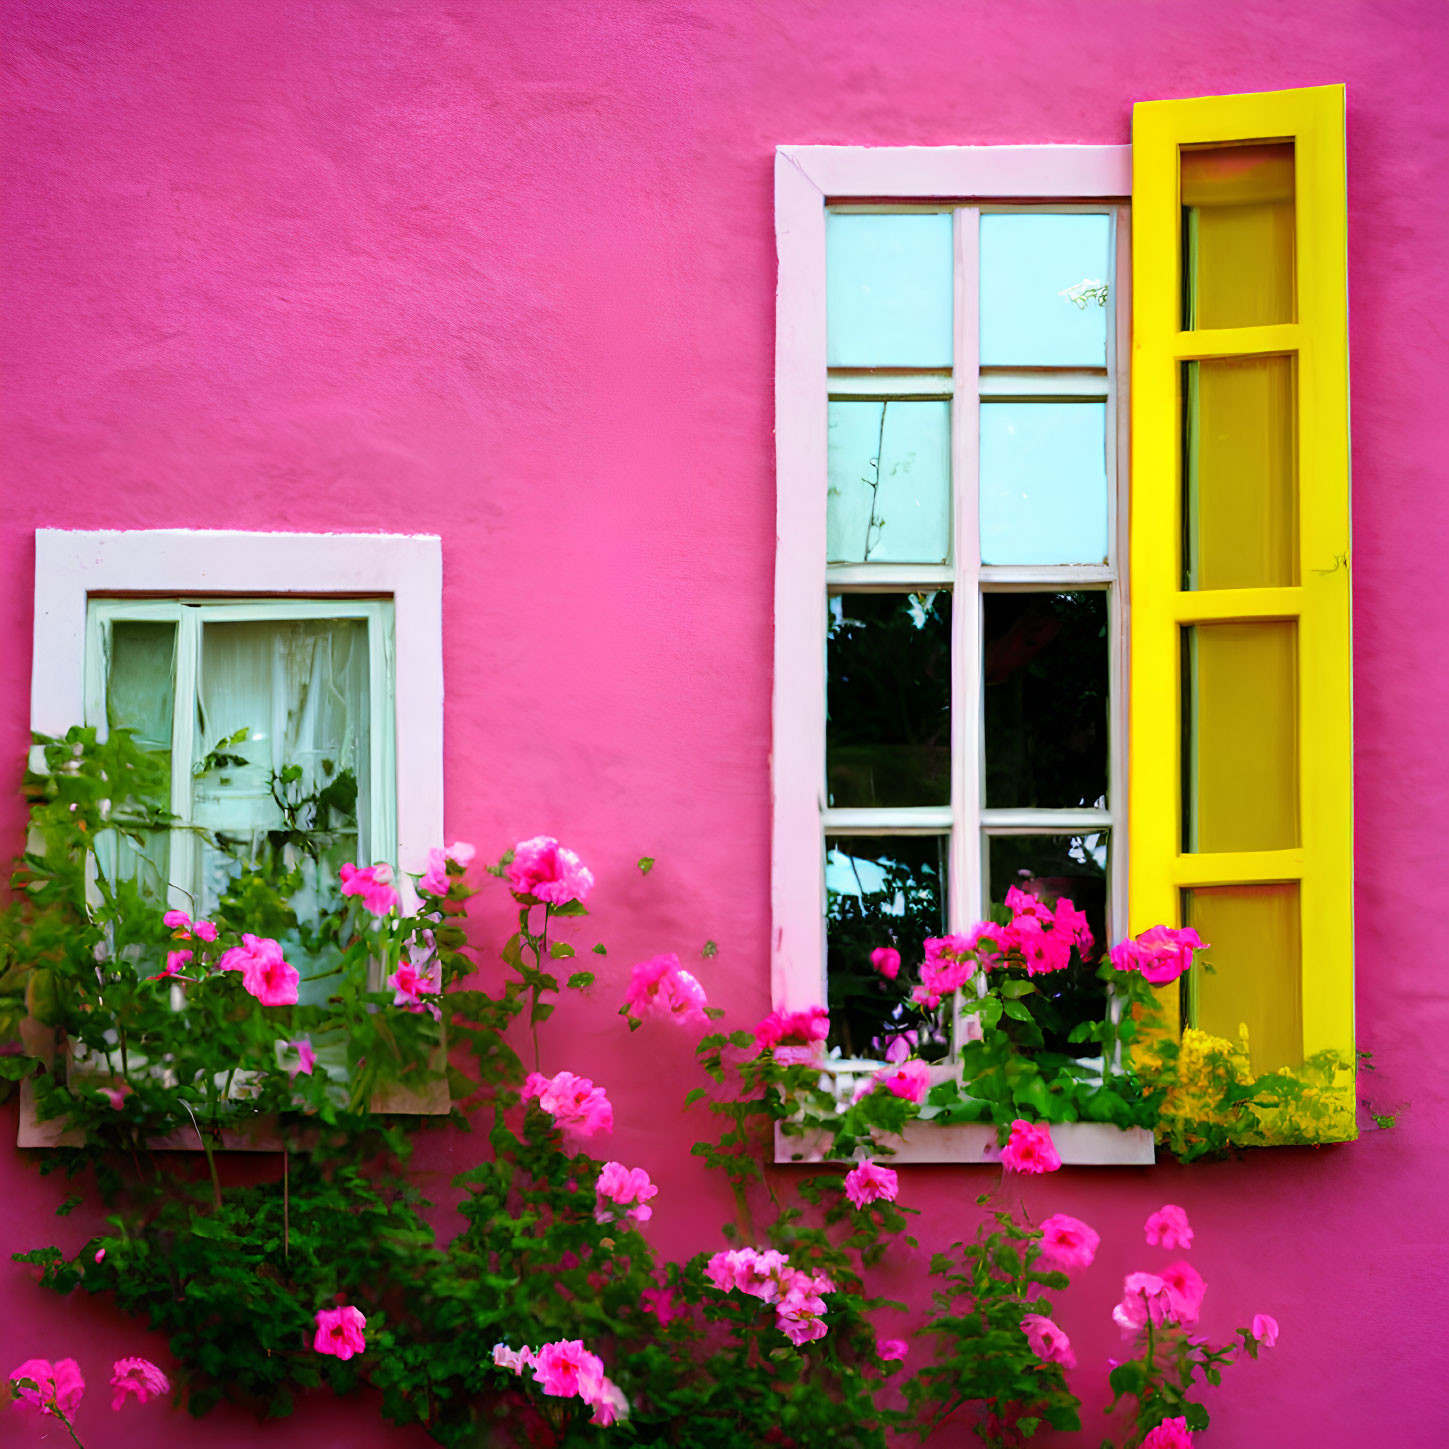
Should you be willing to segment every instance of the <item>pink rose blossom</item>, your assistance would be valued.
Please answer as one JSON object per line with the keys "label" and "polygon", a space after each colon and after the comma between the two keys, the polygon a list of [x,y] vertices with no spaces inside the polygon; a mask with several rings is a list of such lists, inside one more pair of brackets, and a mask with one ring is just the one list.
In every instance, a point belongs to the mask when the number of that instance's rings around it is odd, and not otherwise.
{"label": "pink rose blossom", "polygon": [[1187,1428],[1185,1416],[1178,1416],[1173,1418],[1164,1420],[1152,1429],[1142,1441],[1141,1449],[1193,1449],[1193,1433]]}
{"label": "pink rose blossom", "polygon": [[899,973],[901,962],[900,954],[896,949],[889,947],[881,947],[873,950],[870,957],[873,967],[884,977],[889,980],[895,980]]}
{"label": "pink rose blossom", "polygon": [[1135,1272],[1127,1275],[1124,1281],[1123,1299],[1112,1309],[1112,1317],[1125,1334],[1131,1334],[1143,1328],[1149,1320],[1156,1327],[1175,1320],[1176,1310],[1173,1293],[1162,1277],[1144,1272]]}
{"label": "pink rose blossom", "polygon": [[893,1095],[915,1104],[921,1104],[931,1087],[929,1064],[914,1058],[893,1069],[885,1068],[877,1072],[871,1080],[871,1089],[881,1088]]}
{"label": "pink rose blossom", "polygon": [[193,932],[197,938],[206,943],[214,943],[217,937],[218,929],[213,922],[201,920],[194,923]]}
{"label": "pink rose blossom", "polygon": [[594,884],[594,877],[574,852],[562,847],[553,837],[539,836],[520,843],[515,847],[513,860],[505,868],[505,875],[513,891],[519,896],[530,896],[538,901],[559,905],[585,900]]}
{"label": "pink rose blossom", "polygon": [[38,1358],[24,1361],[7,1375],[9,1381],[30,1380],[36,1387],[22,1387],[15,1391],[12,1407],[19,1411],[56,1417],[56,1410],[68,1420],[73,1417],[84,1393],[85,1385],[77,1362],[68,1358],[52,1362]]}
{"label": "pink rose blossom", "polygon": [[551,1116],[567,1143],[571,1144],[599,1133],[611,1133],[613,1125],[612,1106],[602,1088],[595,1087],[591,1080],[563,1070],[550,1079],[533,1072],[526,1079],[522,1096],[524,1103],[536,1097],[541,1108]]}
{"label": "pink rose blossom", "polygon": [[174,930],[190,930],[192,925],[191,919],[185,912],[173,909],[163,913],[163,924],[167,927]]}
{"label": "pink rose blossom", "polygon": [[1063,1214],[1054,1214],[1042,1223],[1041,1265],[1048,1268],[1063,1271],[1091,1266],[1100,1240],[1098,1233],[1076,1218]]}
{"label": "pink rose blossom", "polygon": [[1076,1361],[1068,1336],[1049,1318],[1036,1314],[1027,1314],[1021,1319],[1020,1328],[1025,1333],[1032,1352],[1042,1361],[1058,1363],[1067,1368],[1076,1367]]}
{"label": "pink rose blossom", "polygon": [[345,863],[340,867],[341,895],[360,896],[364,910],[378,918],[389,914],[399,903],[400,897],[392,884],[393,874],[390,866],[382,862],[368,867],[360,867],[352,863]]}
{"label": "pink rose blossom", "polygon": [[1279,1326],[1275,1318],[1269,1315],[1258,1314],[1253,1317],[1251,1327],[1251,1334],[1263,1347],[1270,1348],[1276,1345],[1279,1332]]}
{"label": "pink rose blossom", "polygon": [[365,1351],[364,1331],[367,1318],[355,1307],[348,1304],[334,1308],[317,1310],[315,1317],[316,1326],[313,1347],[317,1353],[335,1356],[344,1361]]}
{"label": "pink rose blossom", "polygon": [[871,1160],[864,1160],[844,1177],[844,1191],[850,1202],[859,1210],[878,1200],[895,1201],[898,1190],[898,1175],[894,1170],[880,1166]]}
{"label": "pink rose blossom", "polygon": [[904,1341],[892,1339],[882,1339],[877,1341],[876,1348],[878,1358],[887,1362],[893,1362],[904,1361],[908,1355],[908,1346]]}
{"label": "pink rose blossom", "polygon": [[245,933],[242,938],[243,944],[224,952],[217,965],[220,971],[241,971],[244,989],[266,1006],[295,1005],[298,1000],[299,973],[283,959],[282,947],[277,941]]}
{"label": "pink rose blossom", "polygon": [[544,1395],[559,1397],[579,1397],[589,1401],[599,1397],[604,1378],[603,1362],[597,1355],[584,1348],[581,1340],[561,1340],[543,1345],[536,1352],[532,1366],[534,1381],[542,1385]]}
{"label": "pink rose blossom", "polygon": [[672,1288],[666,1287],[644,1289],[640,1295],[643,1308],[656,1317],[663,1328],[676,1318],[683,1318],[687,1316],[687,1309],[676,1304]]}
{"label": "pink rose blossom", "polygon": [[1003,1166],[1007,1170],[1035,1174],[1058,1170],[1062,1164],[1047,1125],[1028,1122],[1022,1119],[1015,1119],[1012,1124],[1010,1136],[1000,1155]]}
{"label": "pink rose blossom", "polygon": [[[648,1202],[658,1194],[658,1187],[652,1183],[647,1172],[640,1168],[629,1169],[617,1162],[611,1161],[604,1164],[596,1184],[595,1221],[601,1224],[614,1221],[620,1221],[641,1224],[652,1217],[652,1209]],[[624,1208],[624,1212],[614,1212],[615,1207]]]}
{"label": "pink rose blossom", "polygon": [[419,880],[418,887],[420,892],[439,897],[447,897],[451,888],[450,875],[447,867],[450,862],[459,866],[461,871],[465,871],[475,855],[474,847],[463,842],[456,842],[446,848],[434,847],[429,850],[425,872]]}
{"label": "pink rose blossom", "polygon": [[305,1038],[288,1042],[287,1047],[295,1051],[297,1058],[296,1063],[288,1066],[289,1077],[293,1079],[300,1074],[312,1075],[316,1059],[316,1055],[309,1038]]}
{"label": "pink rose blossom", "polygon": [[139,1404],[144,1404],[151,1397],[168,1393],[170,1389],[169,1380],[162,1370],[148,1360],[137,1356],[115,1360],[110,1385],[114,1391],[112,1406],[113,1411],[120,1410],[128,1395],[134,1394]]}
{"label": "pink rose blossom", "polygon": [[1205,1291],[1205,1283],[1199,1273],[1185,1260],[1177,1260],[1161,1270],[1158,1275],[1167,1286],[1174,1300],[1174,1317],[1182,1324],[1189,1325],[1197,1322]]}
{"label": "pink rose blossom", "polygon": [[1193,950],[1209,949],[1192,928],[1179,929],[1158,925],[1111,949],[1109,956],[1112,966],[1119,971],[1137,970],[1151,985],[1164,985],[1175,980],[1191,967]]}
{"label": "pink rose blossom", "polygon": [[825,1007],[813,1005],[798,1011],[790,1012],[774,1010],[758,1024],[755,1030],[756,1052],[773,1051],[774,1060],[781,1065],[810,1064],[823,1057],[823,1044],[829,1033],[829,1018]]}
{"label": "pink rose blossom", "polygon": [[526,1346],[518,1351],[512,1350],[500,1342],[492,1349],[492,1361],[496,1366],[508,1369],[516,1375],[521,1373],[524,1367],[532,1366],[534,1359],[533,1351]]}
{"label": "pink rose blossom", "polygon": [[640,1022],[652,1018],[670,1020],[681,1026],[691,1023],[707,1024],[708,1020],[704,1010],[707,1000],[704,990],[694,976],[682,967],[676,954],[667,953],[636,964],[632,969],[626,993],[626,1015]]}
{"label": "pink rose blossom", "polygon": [[1150,1246],[1160,1246],[1169,1250],[1191,1248],[1193,1232],[1184,1209],[1174,1204],[1167,1204],[1150,1215],[1145,1224],[1146,1243]]}

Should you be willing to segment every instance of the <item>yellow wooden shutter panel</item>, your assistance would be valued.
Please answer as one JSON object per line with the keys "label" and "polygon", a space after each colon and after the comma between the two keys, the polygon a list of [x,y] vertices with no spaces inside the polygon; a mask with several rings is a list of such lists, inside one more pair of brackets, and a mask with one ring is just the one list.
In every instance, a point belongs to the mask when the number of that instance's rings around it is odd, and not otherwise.
{"label": "yellow wooden shutter panel", "polygon": [[1338,87],[1139,103],[1134,109],[1129,893],[1132,932],[1158,924],[1193,924],[1214,948],[1167,1003],[1173,1015],[1185,1001],[1190,1024],[1229,1039],[1247,1022],[1253,1072],[1305,1069],[1330,1084],[1314,1111],[1275,1123],[1274,1134],[1335,1141],[1353,1136],[1352,764],[1344,90]]}

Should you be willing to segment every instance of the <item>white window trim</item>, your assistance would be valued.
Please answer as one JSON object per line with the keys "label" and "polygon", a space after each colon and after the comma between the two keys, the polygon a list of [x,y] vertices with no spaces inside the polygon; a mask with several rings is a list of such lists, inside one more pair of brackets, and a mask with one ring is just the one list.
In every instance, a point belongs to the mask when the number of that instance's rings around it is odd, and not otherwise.
{"label": "white window trim", "polygon": [[31,729],[58,736],[85,718],[86,611],[91,596],[135,595],[264,598],[382,595],[393,599],[395,650],[396,838],[400,885],[409,908],[417,904],[407,872],[422,873],[429,849],[443,842],[443,779],[442,575],[440,538],[432,535],[270,533],[215,530],[76,531],[37,529],[31,709]]}
{"label": "white window trim", "polygon": [[[824,851],[826,566],[827,412],[825,245],[826,202],[953,201],[957,202],[1124,201],[1131,197],[1131,146],[911,147],[783,146],[775,152],[775,188],[777,253],[776,388],[777,528],[773,705],[771,995],[776,1008],[797,1009],[826,1000]],[[957,327],[953,397],[953,476],[960,478],[963,460],[974,474],[977,441],[976,298],[959,284],[977,240],[969,227],[956,226]],[[1150,1132],[1105,1134],[1094,1131],[1058,1133],[1065,1162],[1149,1162],[1154,1159]],[[990,1161],[995,1140],[994,1128],[935,1129],[931,1146],[920,1146],[921,1128],[908,1132],[907,1150],[915,1160]],[[975,510],[953,509],[958,578],[952,630],[978,630],[976,568],[968,578],[958,565],[980,559]],[[978,831],[954,830],[948,887],[950,920],[965,923],[979,894],[980,862]],[[1130,326],[1128,227],[1117,226],[1115,388],[1125,396]],[[1112,523],[1120,577],[1113,670],[1115,699],[1126,706],[1126,520],[1119,508]],[[953,701],[966,706],[953,717],[952,758],[961,758],[981,705],[974,670],[953,680]],[[1125,759],[1119,746],[1112,762],[1117,845],[1125,837]],[[957,822],[977,817],[977,801],[966,797],[968,771],[955,769],[950,814]],[[1128,456],[1128,409],[1118,408],[1114,441],[1119,459]],[[1118,857],[1113,915],[1125,921],[1125,861]],[[796,1140],[779,1139],[779,1158],[810,1148]],[[952,647],[958,673],[971,653]]]}

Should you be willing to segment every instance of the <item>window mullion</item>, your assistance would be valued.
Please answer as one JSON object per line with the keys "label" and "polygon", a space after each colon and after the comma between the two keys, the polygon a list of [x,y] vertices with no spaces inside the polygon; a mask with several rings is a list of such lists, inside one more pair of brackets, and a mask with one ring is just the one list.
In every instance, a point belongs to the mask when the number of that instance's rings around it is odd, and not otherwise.
{"label": "window mullion", "polygon": [[177,827],[170,832],[168,901],[171,907],[191,912],[199,910],[198,843],[192,824],[193,807],[192,783],[196,754],[196,721],[202,628],[201,609],[182,605],[178,612],[172,737],[170,809]]}

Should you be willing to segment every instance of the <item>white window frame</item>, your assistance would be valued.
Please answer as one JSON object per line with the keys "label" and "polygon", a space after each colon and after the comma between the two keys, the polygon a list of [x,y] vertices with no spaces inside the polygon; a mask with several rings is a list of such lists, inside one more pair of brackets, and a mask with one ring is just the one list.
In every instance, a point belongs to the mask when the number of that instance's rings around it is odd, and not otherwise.
{"label": "white window frame", "polygon": [[[220,601],[225,596],[249,606],[268,600],[300,604],[337,599],[318,611],[334,618],[362,595],[391,599],[393,607],[393,711],[396,866],[402,874],[399,883],[409,910],[417,903],[408,874],[424,871],[428,850],[443,841],[443,728],[441,542],[431,535],[273,533],[197,530],[78,531],[37,530],[31,728],[40,734],[59,735],[87,718],[87,618],[91,599],[130,595]],[[386,832],[374,850],[379,860],[391,858],[392,830]],[[373,690],[386,684],[378,675],[380,638],[373,637]]]}
{"label": "white window frame", "polygon": [[[981,834],[1038,833],[1049,823],[1063,834],[1110,828],[1114,854],[1109,919],[1121,930],[1126,918],[1127,520],[1124,513],[1129,409],[1111,404],[1126,397],[1129,329],[1131,146],[1115,146],[903,147],[784,146],[776,149],[775,185],[778,280],[776,343],[777,530],[773,707],[771,988],[774,1006],[793,1010],[827,1000],[825,928],[825,835],[848,829],[865,834],[951,830],[947,904],[950,930],[964,929],[982,914]],[[833,388],[826,364],[826,205],[872,205],[895,211],[914,202],[953,206],[956,313],[952,378],[953,596],[952,759],[980,761],[979,587],[1112,587],[1111,686],[1114,708],[1108,811],[983,811],[979,770],[952,768],[952,800],[929,820],[924,810],[831,810],[825,790],[826,624],[829,585],[920,586],[933,572],[919,565],[826,565],[827,407]],[[1109,407],[1109,543],[1115,567],[981,568],[977,509],[955,506],[957,497],[976,493],[979,385],[976,280],[979,212],[1055,203],[1066,209],[1112,209],[1116,222],[1107,388]],[[1071,1124],[1081,1148],[1063,1147],[1065,1161],[1152,1161],[1151,1134],[1121,1134],[1097,1124]],[[911,1133],[901,1160],[976,1160],[993,1155],[990,1128],[935,1128],[930,1143]]]}

